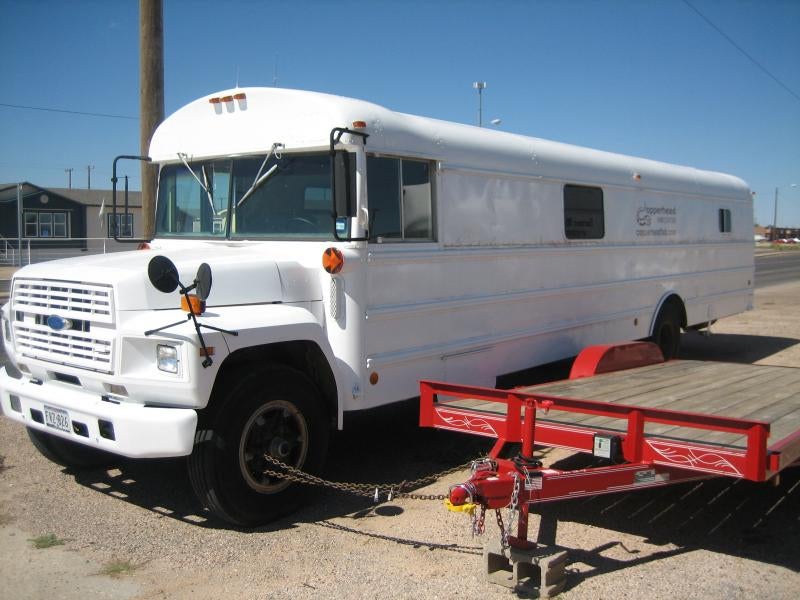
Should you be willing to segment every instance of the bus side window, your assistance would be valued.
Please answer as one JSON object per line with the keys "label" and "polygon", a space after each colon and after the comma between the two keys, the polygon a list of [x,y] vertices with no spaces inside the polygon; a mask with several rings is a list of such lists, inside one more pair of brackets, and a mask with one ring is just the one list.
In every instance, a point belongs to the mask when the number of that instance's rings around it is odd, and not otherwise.
{"label": "bus side window", "polygon": [[731,220],[731,213],[730,209],[719,209],[719,231],[723,233],[729,233],[732,231]]}
{"label": "bus side window", "polygon": [[566,238],[582,240],[589,239],[601,239],[605,236],[604,225],[604,216],[603,193],[602,188],[569,184],[564,186],[564,224]]}
{"label": "bus side window", "polygon": [[367,156],[367,184],[370,220],[370,241],[433,241],[432,194],[431,190],[430,163],[423,161]]}

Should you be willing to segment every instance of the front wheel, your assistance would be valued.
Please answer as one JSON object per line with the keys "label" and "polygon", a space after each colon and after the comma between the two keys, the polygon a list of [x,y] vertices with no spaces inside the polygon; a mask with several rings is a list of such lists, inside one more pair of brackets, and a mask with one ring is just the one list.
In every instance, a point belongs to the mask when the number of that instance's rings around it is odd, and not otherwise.
{"label": "front wheel", "polygon": [[303,487],[281,477],[265,474],[266,470],[281,471],[264,457],[272,457],[284,463],[307,472],[316,473],[321,470],[327,449],[329,434],[319,393],[311,381],[300,372],[284,367],[274,367],[259,371],[255,369],[236,383],[209,419],[207,426],[197,430],[194,452],[189,456],[189,475],[194,490],[200,500],[217,516],[233,525],[248,527],[260,525],[293,511],[301,499]]}

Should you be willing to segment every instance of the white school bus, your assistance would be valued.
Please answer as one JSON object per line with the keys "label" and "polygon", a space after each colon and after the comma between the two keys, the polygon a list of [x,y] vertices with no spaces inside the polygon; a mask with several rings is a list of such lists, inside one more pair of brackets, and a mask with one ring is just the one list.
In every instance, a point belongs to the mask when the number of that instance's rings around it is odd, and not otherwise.
{"label": "white school bus", "polygon": [[256,525],[292,509],[298,500],[298,486],[264,472],[275,468],[269,457],[313,473],[322,469],[331,428],[342,427],[344,414],[415,397],[420,378],[492,386],[500,375],[574,355],[586,345],[652,337],[668,357],[677,353],[681,328],[696,327],[751,308],[753,292],[752,199],[746,183],[732,176],[395,112],[368,102],[305,91],[271,88],[228,89],[192,102],[165,120],[154,134],[148,158],[159,166],[155,235],[146,250],[41,263],[18,270],[2,318],[2,336],[12,365],[0,374],[0,393],[4,415],[25,425],[35,446],[52,460],[75,467],[105,461],[113,454],[136,458],[187,456],[192,484],[202,502],[221,518],[238,525]]}

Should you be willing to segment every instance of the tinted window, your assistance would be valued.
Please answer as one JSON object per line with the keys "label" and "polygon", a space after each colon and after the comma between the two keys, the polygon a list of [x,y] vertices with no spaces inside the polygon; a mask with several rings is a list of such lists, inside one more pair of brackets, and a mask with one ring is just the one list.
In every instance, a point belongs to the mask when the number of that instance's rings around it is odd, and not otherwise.
{"label": "tinted window", "polygon": [[719,209],[719,231],[725,233],[732,231],[731,224],[731,211],[728,209]]}
{"label": "tinted window", "polygon": [[564,218],[565,234],[568,239],[600,239],[604,237],[604,217],[603,192],[601,188],[575,185],[565,185],[564,190]]}

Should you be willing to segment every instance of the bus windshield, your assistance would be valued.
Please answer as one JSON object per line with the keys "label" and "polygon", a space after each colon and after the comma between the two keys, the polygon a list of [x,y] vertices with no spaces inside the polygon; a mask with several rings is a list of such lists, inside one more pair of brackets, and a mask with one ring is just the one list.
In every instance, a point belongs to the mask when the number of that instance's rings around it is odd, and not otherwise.
{"label": "bus windshield", "polygon": [[333,239],[334,224],[330,184],[330,158],[328,153],[302,154],[283,154],[278,157],[271,154],[265,163],[265,155],[181,163],[162,166],[160,171],[156,225],[157,236],[165,237],[204,237],[238,239]]}

